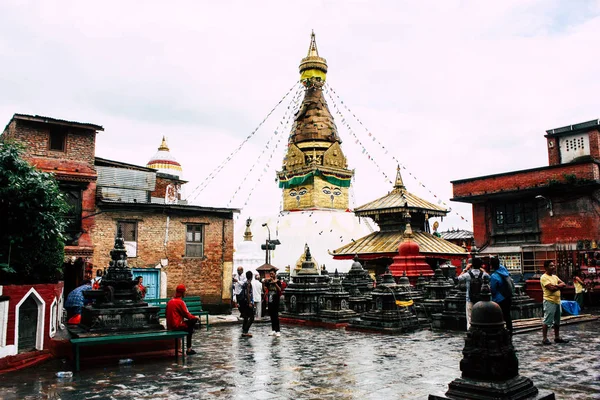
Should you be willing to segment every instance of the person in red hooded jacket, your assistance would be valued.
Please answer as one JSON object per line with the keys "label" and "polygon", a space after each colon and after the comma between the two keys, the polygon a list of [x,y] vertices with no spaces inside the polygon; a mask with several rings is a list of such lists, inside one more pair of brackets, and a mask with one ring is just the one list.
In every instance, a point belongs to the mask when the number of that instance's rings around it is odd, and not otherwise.
{"label": "person in red hooded jacket", "polygon": [[179,330],[188,332],[187,341],[187,355],[192,355],[197,353],[192,349],[192,337],[195,325],[199,322],[199,317],[195,316],[191,314],[182,298],[184,297],[186,289],[184,285],[180,284],[176,289],[175,297],[168,301],[166,308],[166,312],[167,330]]}

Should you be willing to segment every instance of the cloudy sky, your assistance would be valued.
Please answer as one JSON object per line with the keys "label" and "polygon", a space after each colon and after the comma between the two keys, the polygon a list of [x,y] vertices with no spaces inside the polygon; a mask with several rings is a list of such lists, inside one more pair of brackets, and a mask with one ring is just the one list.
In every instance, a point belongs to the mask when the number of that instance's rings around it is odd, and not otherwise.
{"label": "cloudy sky", "polygon": [[200,194],[195,190],[247,138],[298,79],[298,65],[308,48],[311,30],[315,30],[319,52],[329,64],[328,83],[339,96],[338,107],[349,107],[363,125],[347,113],[352,132],[338,119],[338,126],[350,167],[355,169],[354,206],[384,195],[391,188],[383,173],[393,179],[397,159],[407,168],[402,172],[408,189],[433,203],[441,199],[453,210],[440,226],[442,230],[457,227],[471,229],[471,206],[452,202],[452,180],[547,165],[544,130],[600,117],[599,98],[600,1],[372,1],[254,2],[242,1],[101,1],[2,1],[0,5],[0,121],[8,122],[13,113],[26,113],[99,124],[106,129],[97,136],[97,156],[142,165],[155,153],[163,134],[167,136],[171,151],[183,166],[187,192],[196,204],[245,208],[242,217],[279,211],[281,197],[274,178],[283,158],[284,140],[274,149],[292,93]]}

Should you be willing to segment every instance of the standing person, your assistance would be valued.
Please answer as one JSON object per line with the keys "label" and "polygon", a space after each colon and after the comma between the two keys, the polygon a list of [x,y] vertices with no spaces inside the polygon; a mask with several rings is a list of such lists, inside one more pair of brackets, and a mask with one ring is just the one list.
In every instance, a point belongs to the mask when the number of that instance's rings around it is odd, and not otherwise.
{"label": "standing person", "polygon": [[81,314],[85,301],[85,299],[83,295],[83,291],[92,289],[91,280],[87,279],[82,282],[82,285],[76,288],[70,292],[68,296],[64,306],[67,311],[68,324],[79,324],[81,318]]}
{"label": "standing person", "polygon": [[262,318],[262,306],[263,286],[260,280],[260,275],[256,274],[254,279],[251,281],[252,285],[253,293],[254,304],[255,314],[256,319],[259,320]]}
{"label": "standing person", "polygon": [[143,284],[143,277],[141,276],[137,276],[136,278],[137,284],[137,288],[141,296],[141,299],[145,298],[147,290],[145,286]]}
{"label": "standing person", "polygon": [[243,267],[242,266],[238,266],[237,270],[237,274],[234,274],[233,279],[233,303],[234,308],[237,307],[237,296],[241,291],[242,285],[246,282],[246,278],[243,271]]}
{"label": "standing person", "polygon": [[281,284],[276,275],[276,269],[272,268],[269,274],[269,278],[265,278],[264,284],[268,299],[268,312],[271,320],[272,330],[268,335],[280,337],[279,310],[280,298],[282,291]]}
{"label": "standing person", "polygon": [[185,294],[186,288],[183,284],[179,284],[176,289],[175,297],[170,300],[167,304],[165,314],[166,314],[167,328],[169,330],[179,330],[188,332],[187,339],[187,348],[186,355],[192,355],[197,353],[192,348],[192,337],[195,325],[199,322],[199,317],[193,315],[189,313],[187,306],[183,300]]}
{"label": "standing person", "polygon": [[490,261],[490,265],[492,273],[490,280],[490,288],[492,295],[492,301],[496,302],[501,307],[507,331],[512,335],[513,331],[512,316],[511,318],[510,310],[512,303],[512,299],[514,292],[514,282],[505,266],[501,265],[499,260],[497,257],[493,257]]}
{"label": "standing person", "polygon": [[242,288],[240,292],[237,296],[238,305],[240,313],[243,319],[242,336],[245,337],[253,337],[249,332],[250,327],[254,321],[254,291],[252,283],[252,272],[247,270],[246,275],[246,282],[242,286]]}
{"label": "standing person", "polygon": [[575,296],[574,300],[579,304],[581,310],[583,309],[584,297],[584,293],[585,291],[584,286],[584,282],[581,278],[581,271],[577,270],[573,272],[573,283],[575,290]]}
{"label": "standing person", "polygon": [[458,278],[459,281],[466,281],[466,310],[467,330],[469,330],[471,326],[471,316],[473,305],[481,300],[480,293],[483,280],[486,276],[489,280],[489,276],[485,271],[481,270],[482,264],[482,260],[479,258],[472,258],[468,263],[464,270]]}
{"label": "standing person", "polygon": [[543,292],[543,304],[544,318],[542,326],[543,338],[542,345],[549,345],[552,343],[547,339],[548,328],[554,327],[554,343],[568,343],[568,340],[564,339],[559,336],[559,332],[561,313],[561,303],[560,305],[561,296],[560,289],[566,286],[555,274],[555,265],[553,261],[548,260],[544,262],[545,273],[540,277],[540,282]]}

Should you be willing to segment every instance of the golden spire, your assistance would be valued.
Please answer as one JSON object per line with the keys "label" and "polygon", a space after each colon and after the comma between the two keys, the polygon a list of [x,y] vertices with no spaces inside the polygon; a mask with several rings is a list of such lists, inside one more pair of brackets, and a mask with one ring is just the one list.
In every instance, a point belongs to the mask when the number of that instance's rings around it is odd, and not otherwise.
{"label": "golden spire", "polygon": [[397,173],[396,180],[394,185],[394,189],[398,191],[403,191],[407,188],[405,188],[401,174],[401,170],[399,164],[397,168]]}
{"label": "golden spire", "polygon": [[300,61],[299,70],[301,75],[300,80],[303,81],[314,77],[318,78],[322,81],[325,81],[327,70],[327,64],[325,58],[319,57],[316,42],[314,31],[311,34],[311,40],[307,56]]}
{"label": "golden spire", "polygon": [[169,151],[169,149],[166,140],[165,136],[163,136],[161,145],[160,146],[158,149],[160,151]]}
{"label": "golden spire", "polygon": [[413,234],[412,229],[410,223],[410,213],[407,211],[405,214],[405,222],[406,220],[405,230],[403,235],[404,241],[409,240],[413,237]]}

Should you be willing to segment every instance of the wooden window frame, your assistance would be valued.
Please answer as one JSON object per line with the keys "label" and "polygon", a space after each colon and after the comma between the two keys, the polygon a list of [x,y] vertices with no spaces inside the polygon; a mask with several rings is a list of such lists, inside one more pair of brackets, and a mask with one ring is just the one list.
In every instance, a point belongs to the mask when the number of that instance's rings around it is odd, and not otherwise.
{"label": "wooden window frame", "polygon": [[[190,223],[186,223],[185,240],[185,258],[204,258],[204,248],[205,228],[205,224]],[[197,246],[200,245],[200,254],[198,255],[190,250],[190,246]],[[195,240],[196,234],[199,230],[200,234],[200,240]],[[192,236],[192,241],[188,240],[188,235],[191,230]]]}
{"label": "wooden window frame", "polygon": [[[67,144],[66,146],[67,140],[68,132],[65,128],[54,127],[49,130],[48,143],[48,149],[51,151],[62,152],[66,152]],[[61,144],[60,148],[53,147],[53,143],[56,144],[59,140],[60,138],[60,144]],[[57,136],[60,135],[60,137]],[[54,141],[53,139],[54,136]]]}
{"label": "wooden window frame", "polygon": [[135,228],[134,231],[134,240],[129,240],[125,237],[124,230],[122,229],[124,236],[123,236],[125,244],[133,242],[135,243],[134,248],[135,246],[135,254],[130,254],[130,252],[128,252],[127,257],[130,258],[136,258],[138,254],[139,251],[138,246],[138,239],[139,235],[138,222],[137,220],[127,220],[123,219],[123,220],[119,219],[121,220],[117,220],[117,230],[121,224],[133,224]]}

